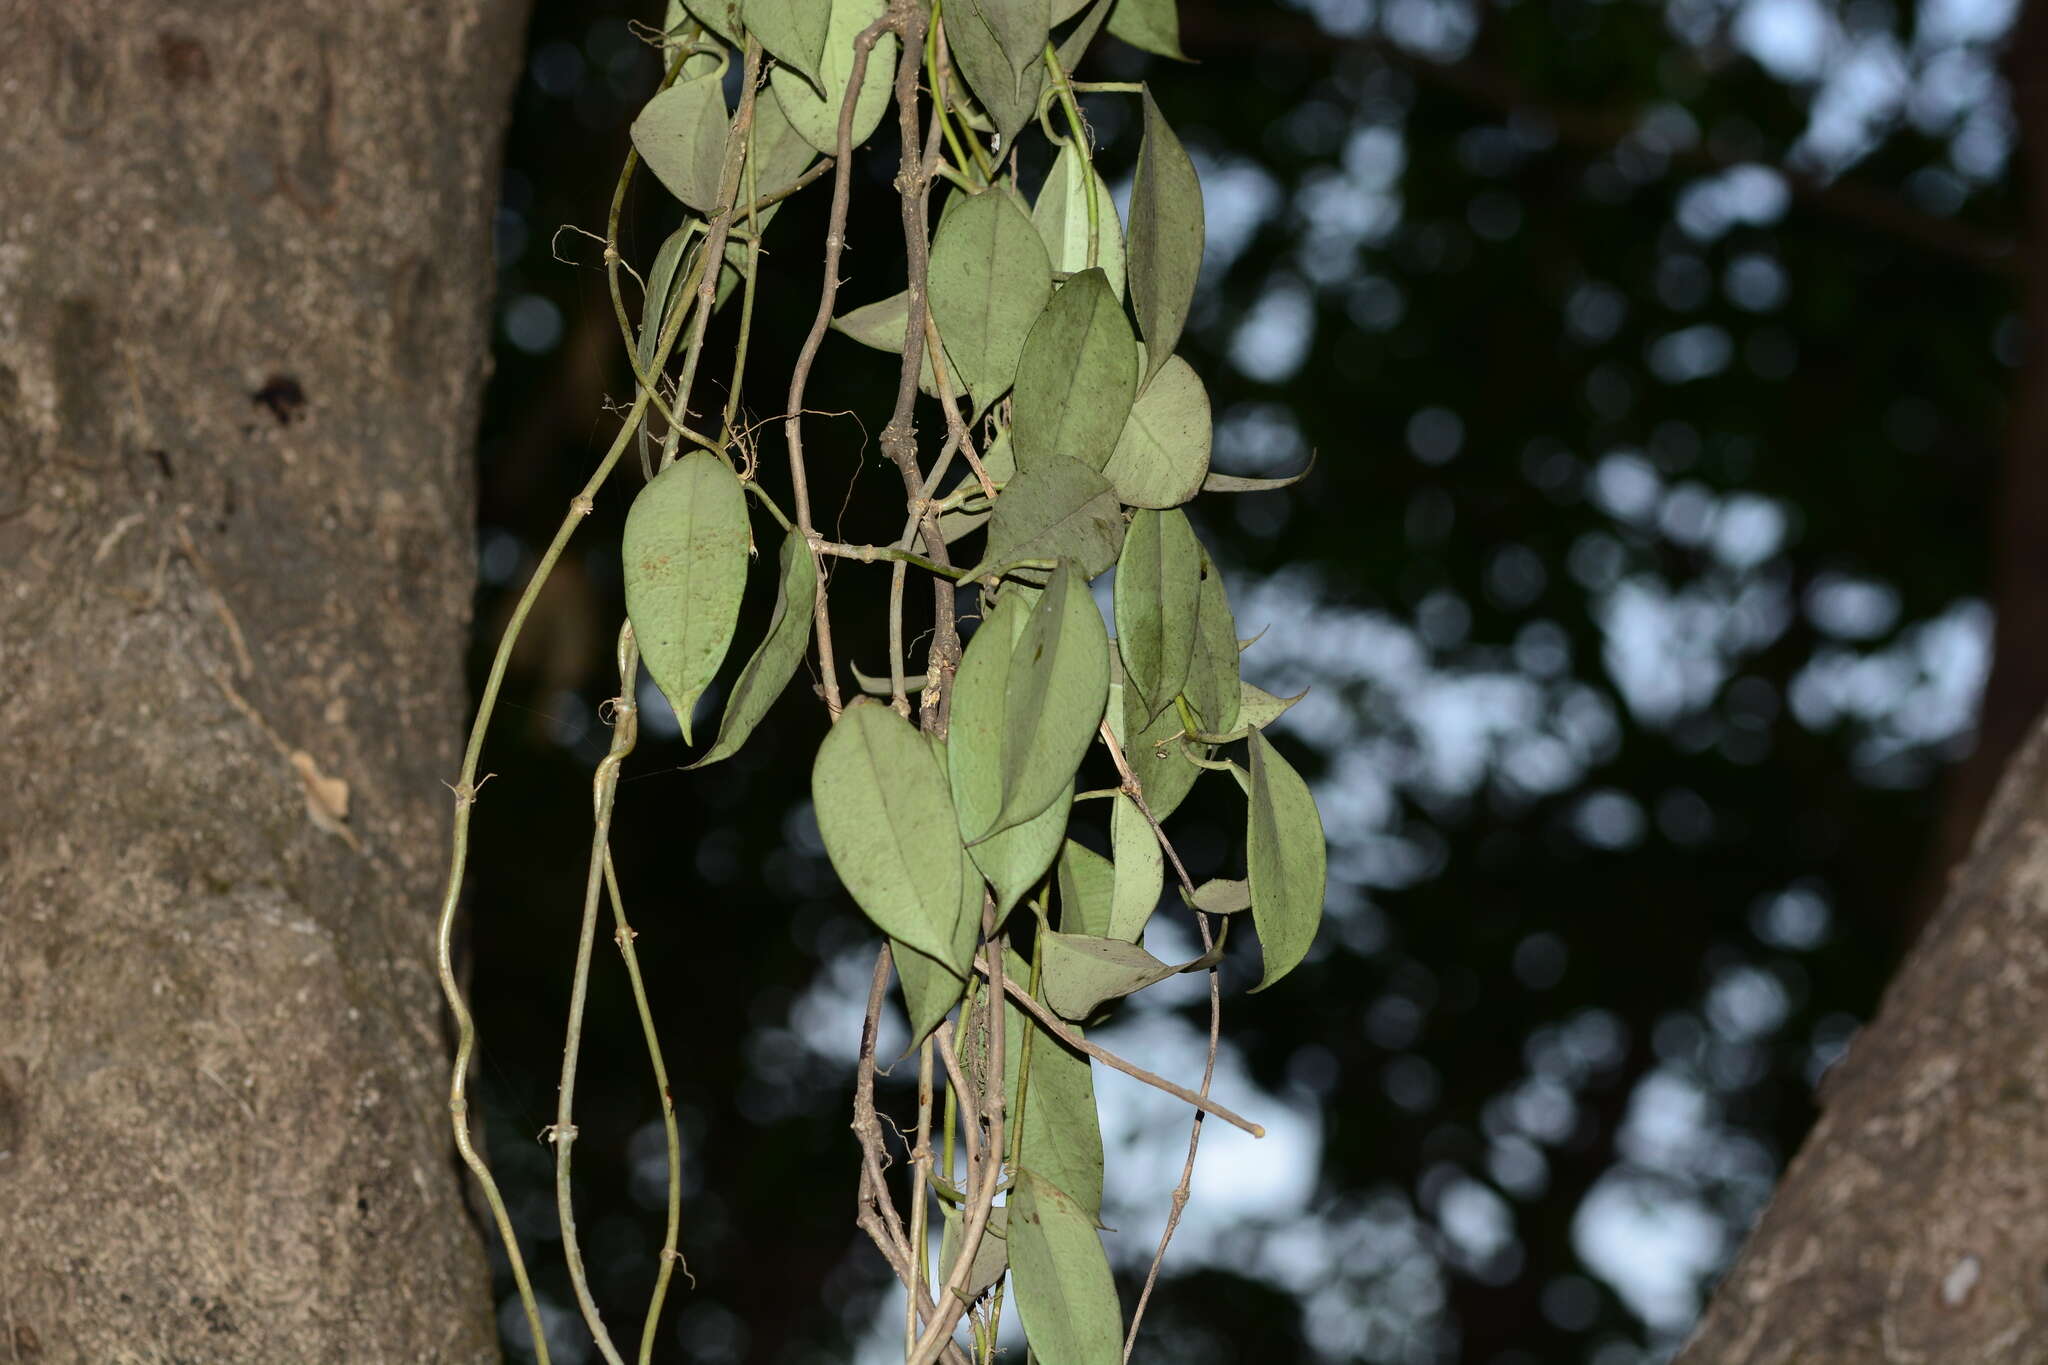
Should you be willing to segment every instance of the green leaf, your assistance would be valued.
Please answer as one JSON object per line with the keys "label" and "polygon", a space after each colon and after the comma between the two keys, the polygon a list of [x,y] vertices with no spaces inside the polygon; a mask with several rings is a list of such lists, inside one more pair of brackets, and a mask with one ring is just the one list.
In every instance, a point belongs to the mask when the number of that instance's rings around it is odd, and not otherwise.
{"label": "green leaf", "polygon": [[[854,309],[832,320],[831,327],[864,345],[898,355],[902,354],[908,321],[909,294],[906,290],[879,301]],[[920,389],[928,395],[939,396],[930,350],[927,346],[921,359]],[[949,379],[953,367],[949,364]]]}
{"label": "green leaf", "polygon": [[931,249],[928,302],[950,358],[973,401],[977,418],[1013,384],[1025,340],[1052,292],[1050,266],[1043,243],[1015,199],[1007,192],[993,189],[958,200],[941,221]]}
{"label": "green leaf", "polygon": [[909,1024],[910,1039],[906,1051],[917,1048],[964,996],[965,980],[939,961],[900,941],[891,938],[892,961],[895,966]]}
{"label": "green leaf", "polygon": [[1027,468],[1038,459],[1055,454],[1070,456],[1100,470],[1118,444],[1136,393],[1139,359],[1137,344],[1122,308],[1101,269],[1083,271],[1058,289],[1030,330],[1018,366],[1012,403],[1012,440],[1018,465]]}
{"label": "green leaf", "polygon": [[1204,248],[1204,211],[1201,191],[1194,167],[1146,88],[1142,98],[1144,136],[1131,198],[1129,253],[1132,301],[1149,353],[1151,370],[1156,372],[1171,355],[1179,339],[1190,307]]}
{"label": "green leaf", "polygon": [[[1107,636],[1085,580],[1063,560],[1011,645],[1015,609],[1004,602],[971,641],[955,683],[949,764],[969,846],[1033,820],[1064,795],[1070,803],[1073,777],[1104,712],[1108,678]],[[1059,846],[1056,831],[1043,830],[996,857],[1022,856],[1033,861],[1042,847],[1045,857],[1021,887],[1014,880],[999,890],[1021,894],[1040,876]],[[1005,869],[1020,878],[1023,868]]]}
{"label": "green leaf", "polygon": [[955,0],[942,11],[949,53],[956,68],[1001,135],[1006,148],[1034,114],[1045,79],[1042,50],[1050,24],[1050,15],[1044,0]]}
{"label": "green leaf", "polygon": [[1047,806],[1032,817],[990,836],[1003,812],[1005,762],[1009,730],[1008,697],[1016,655],[1014,639],[1030,609],[1007,595],[971,638],[955,678],[946,760],[962,838],[978,839],[968,850],[977,868],[995,889],[999,919],[1042,878],[1060,849],[1073,793],[1071,776]]}
{"label": "green leaf", "polygon": [[1119,560],[1113,595],[1117,642],[1128,688],[1126,706],[1143,712],[1140,718],[1148,725],[1185,687],[1195,639],[1201,572],[1201,550],[1186,516],[1178,511],[1141,510],[1131,519]]}
{"label": "green leaf", "polygon": [[743,30],[740,0],[690,0],[688,11],[702,24],[733,48],[741,46],[739,36]]}
{"label": "green leaf", "polygon": [[1065,1365],[1118,1365],[1121,1359],[1122,1320],[1116,1289],[1091,1209],[1029,1165],[1019,1171],[1009,1199],[1009,1246],[1014,1296],[1029,1345],[1038,1360]]}
{"label": "green leaf", "polygon": [[834,867],[861,908],[882,931],[935,958],[964,977],[972,953],[960,953],[964,865],[953,806],[939,758],[916,729],[885,705],[859,698],[848,707],[820,746],[812,776],[813,799],[820,832]]}
{"label": "green leaf", "polygon": [[717,210],[728,116],[723,91],[723,71],[679,81],[651,99],[631,126],[632,143],[655,176],[683,203],[707,214]]}
{"label": "green leaf", "polygon": [[[693,221],[671,233],[659,249],[648,276],[636,346],[640,371],[653,378],[652,369],[661,331],[690,272],[684,267],[686,249],[701,225]],[[643,469],[652,467],[648,432],[644,421],[636,433]]]}
{"label": "green leaf", "polygon": [[1068,72],[1073,71],[1092,43],[1115,0],[1095,0],[1085,17],[1058,46],[1057,58],[1062,69]]}
{"label": "green leaf", "polygon": [[1220,570],[1204,554],[1198,602],[1197,623],[1185,694],[1204,732],[1218,736],[1236,729],[1242,697],[1237,636]]}
{"label": "green leaf", "polygon": [[690,768],[699,768],[728,757],[742,746],[786,687],[803,659],[810,639],[816,586],[816,562],[801,534],[792,531],[784,537],[780,551],[777,596],[765,636],[733,684],[715,744]]}
{"label": "green leaf", "polygon": [[1168,708],[1147,725],[1132,728],[1143,703],[1134,703],[1128,684],[1116,688],[1109,709],[1112,725],[1130,767],[1144,790],[1148,807],[1157,819],[1164,821],[1181,802],[1202,772],[1181,752],[1181,727],[1177,708]]}
{"label": "green leaf", "polygon": [[1090,236],[1087,167],[1073,144],[1061,148],[1030,215],[1047,249],[1054,273],[1074,276],[1094,265],[1102,269],[1113,293],[1121,303],[1126,289],[1126,261],[1122,228],[1110,190],[1099,175],[1095,175],[1097,221],[1095,261],[1089,261]]}
{"label": "green leaf", "polygon": [[[830,0],[831,10],[816,77],[817,90],[803,75],[782,66],[771,72],[770,82],[790,123],[819,152],[836,155],[840,115],[852,73],[854,39],[887,10],[887,0]],[[853,146],[858,146],[874,133],[888,103],[893,84],[898,39],[893,33],[885,33],[873,45],[856,103],[851,129]]]}
{"label": "green leaf", "polygon": [[1114,872],[1114,890],[1107,937],[1136,943],[1158,904],[1163,888],[1164,862],[1156,832],[1130,796],[1120,793],[1114,799],[1111,825]]}
{"label": "green leaf", "polygon": [[1312,450],[1307,464],[1298,472],[1289,476],[1268,478],[1237,476],[1215,473],[1208,473],[1202,483],[1202,491],[1221,493],[1245,493],[1283,489],[1301,482],[1315,468],[1316,456]]}
{"label": "green leaf", "polygon": [[699,450],[669,465],[640,491],[629,510],[621,542],[626,609],[651,677],[671,703],[686,743],[691,742],[691,716],[696,702],[721,665],[733,635],[747,568],[749,532],[744,496],[735,473],[716,455]]}
{"label": "green leaf", "polygon": [[1249,881],[1240,879],[1213,879],[1196,887],[1192,897],[1184,897],[1192,908],[1208,913],[1219,914],[1237,913],[1251,907],[1252,902]]}
{"label": "green leaf", "polygon": [[[981,1242],[972,1261],[964,1293],[969,1303],[977,1299],[999,1281],[1008,1268],[1008,1249],[1006,1237],[1008,1210],[1004,1205],[991,1208]],[[947,1206],[943,1211],[944,1228],[939,1263],[941,1277],[948,1277],[959,1254],[965,1229],[962,1211]]]}
{"label": "green leaf", "polygon": [[1134,404],[1104,471],[1127,505],[1170,509],[1188,501],[1203,487],[1211,452],[1212,428],[1209,398],[1198,376],[1185,360],[1175,355],[1152,376]]}
{"label": "green leaf", "polygon": [[1020,561],[1071,557],[1090,578],[1114,564],[1124,535],[1124,525],[1116,495],[1102,475],[1070,457],[1053,454],[1011,479],[995,503],[984,560],[967,578],[979,577]]}
{"label": "green leaf", "polygon": [[[1012,1004],[1005,1003],[1005,1092],[1013,1122],[1020,1111],[1016,1102],[1020,1059],[1026,1038],[1030,1037],[1031,1063],[1023,1107],[1020,1163],[1069,1191],[1091,1218],[1099,1213],[1102,1195],[1102,1145],[1092,1081],[1092,1063],[1085,1055],[1072,1051]],[[1013,952],[1005,952],[1005,971],[1021,983],[1028,980],[1029,966]]]}
{"label": "green leaf", "polygon": [[1058,876],[1061,927],[1065,933],[1103,937],[1108,935],[1114,912],[1115,869],[1110,861],[1079,843],[1070,839],[1065,842],[1059,859]]}
{"label": "green leaf", "polygon": [[[770,85],[759,90],[756,96],[752,148],[755,197],[784,190],[800,178],[816,158],[817,152],[790,121],[774,88]],[[746,181],[742,178],[741,208],[750,202],[745,196]],[[743,214],[735,221],[743,226],[745,219]],[[766,217],[766,210],[757,217]]]}
{"label": "green leaf", "polygon": [[1235,728],[1264,729],[1306,695],[1307,689],[1291,697],[1277,697],[1245,681],[1240,688],[1240,706]]}
{"label": "green leaf", "polygon": [[822,94],[825,86],[819,72],[825,48],[830,10],[819,0],[742,0],[741,12],[744,25],[771,55],[803,75]]}
{"label": "green leaf", "polygon": [[1249,738],[1249,806],[1247,854],[1252,911],[1264,961],[1264,974],[1254,992],[1272,985],[1302,960],[1312,943],[1323,912],[1327,851],[1319,812],[1307,785],[1261,733],[1254,731]]}
{"label": "green leaf", "polygon": [[1128,996],[1176,973],[1177,968],[1161,961],[1135,943],[1122,939],[1047,932],[1039,939],[1044,956],[1040,985],[1044,1003],[1063,1019],[1086,1021],[1110,1001]]}
{"label": "green leaf", "polygon": [[1109,17],[1108,30],[1114,36],[1140,49],[1182,61],[1190,60],[1180,48],[1177,0],[1119,0]]}

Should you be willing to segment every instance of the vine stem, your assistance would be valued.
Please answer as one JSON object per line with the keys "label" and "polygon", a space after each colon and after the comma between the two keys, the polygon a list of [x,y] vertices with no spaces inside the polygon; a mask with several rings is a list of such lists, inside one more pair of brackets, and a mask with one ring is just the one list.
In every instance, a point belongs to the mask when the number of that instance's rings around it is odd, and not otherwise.
{"label": "vine stem", "polygon": [[[1265,1128],[1196,1092],[1149,1071],[1074,1033],[1055,1015],[1012,979],[1004,983],[1009,998],[1063,1044],[1087,1055],[1122,1073],[1175,1097],[1203,1112],[1213,1115],[1258,1138],[1265,1137]],[[977,961],[976,970],[986,975],[988,969],[984,963]]]}
{"label": "vine stem", "polygon": [[637,704],[630,687],[638,668],[638,651],[631,624],[621,624],[616,649],[623,696],[615,704],[613,737],[606,757],[599,763],[593,777],[594,824],[558,1091],[557,1115],[546,1136],[556,1149],[556,1200],[565,1260],[573,1292],[597,1347],[609,1365],[625,1365],[591,1295],[575,1227],[571,1178],[572,1150],[578,1131],[573,1121],[573,1106],[597,917],[609,856],[609,831],[620,768],[637,739]]}

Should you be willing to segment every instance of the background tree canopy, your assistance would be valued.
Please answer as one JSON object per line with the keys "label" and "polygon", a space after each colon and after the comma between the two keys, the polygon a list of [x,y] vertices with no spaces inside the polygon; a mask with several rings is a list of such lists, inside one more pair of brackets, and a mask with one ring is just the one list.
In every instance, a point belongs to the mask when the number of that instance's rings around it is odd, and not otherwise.
{"label": "background tree canopy", "polygon": [[[1237,955],[1217,1096],[1273,1130],[1262,1144],[1213,1126],[1137,1359],[1628,1364],[1669,1354],[1811,1121],[1822,1074],[1873,1006],[2042,689],[2017,632],[2015,558],[2048,530],[2048,498],[2027,493],[2027,425],[2006,411],[2021,365],[2016,127],[1997,60],[2015,16],[2002,0],[1666,0],[1309,0],[1290,6],[1183,1],[1184,67],[1107,41],[1083,74],[1148,78],[1204,175],[1210,251],[1185,348],[1215,397],[1217,468],[1260,475],[1317,467],[1292,490],[1199,501],[1189,510],[1232,579],[1251,681],[1304,699],[1274,732],[1317,789],[1332,843],[1330,923],[1292,980],[1249,999],[1257,955]],[[739,757],[698,775],[651,686],[641,746],[621,785],[614,840],[685,1123],[684,1292],[664,1348],[675,1361],[847,1360],[890,1339],[884,1269],[853,1227],[848,1091],[873,942],[827,867],[802,778],[823,712],[787,698]],[[498,217],[499,355],[482,447],[480,662],[535,554],[610,435],[604,405],[630,392],[594,244],[557,226],[599,227],[631,119],[660,75],[623,4],[546,2],[535,12]],[[471,928],[490,1148],[530,1245],[555,1235],[544,1145],[588,835],[588,789],[621,594],[615,545],[631,487],[610,488],[528,624],[477,816]],[[608,960],[594,983],[577,1157],[584,1249],[610,1318],[637,1314],[659,1240],[662,1143],[622,974]],[[1102,1078],[1112,1255],[1124,1275],[1143,1273],[1186,1140],[1172,1101]],[[802,196],[773,224],[749,374],[776,376],[815,307],[822,196]],[[879,169],[855,190],[842,299],[865,304],[898,287],[896,206]],[[1198,980],[1105,1029],[1118,1049],[1169,1075],[1199,1071]],[[859,480],[895,477],[853,418],[813,423],[821,523]],[[831,336],[811,392],[827,414],[892,383],[893,360]],[[1120,197],[1138,141],[1127,100],[1088,102]],[[642,192],[628,241],[643,265],[678,210]],[[1237,875],[1200,833],[1199,792],[1181,845],[1194,876]],[[586,1349],[562,1280],[559,1361]],[[743,637],[772,604],[757,573]],[[742,410],[775,417],[781,393],[765,386]]]}

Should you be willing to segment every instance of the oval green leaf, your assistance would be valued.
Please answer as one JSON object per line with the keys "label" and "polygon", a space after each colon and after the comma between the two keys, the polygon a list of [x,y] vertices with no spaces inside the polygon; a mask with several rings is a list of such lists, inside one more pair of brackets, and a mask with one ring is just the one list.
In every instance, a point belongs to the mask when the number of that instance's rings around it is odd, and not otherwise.
{"label": "oval green leaf", "polygon": [[958,75],[962,76],[1008,146],[1034,113],[1046,78],[1041,53],[1050,23],[1050,13],[1042,0],[956,0],[941,12],[950,55]]}
{"label": "oval green leaf", "polygon": [[1101,614],[1083,576],[1064,558],[1035,604],[1012,649],[1002,706],[1001,806],[990,827],[973,836],[979,840],[1034,818],[1070,787],[1103,716],[1108,686],[1108,641]]}
{"label": "oval green leaf", "polygon": [[1103,476],[1070,456],[1052,455],[1018,474],[1004,488],[993,509],[985,558],[967,577],[980,577],[1024,560],[1073,559],[1089,578],[1115,564],[1125,529],[1115,492]]}
{"label": "oval green leaf", "polygon": [[721,70],[679,81],[651,99],[631,126],[631,140],[650,170],[682,203],[707,214],[717,209],[728,117]]}
{"label": "oval green leaf", "polygon": [[821,745],[813,768],[812,787],[817,824],[834,868],[863,911],[884,932],[946,965],[964,978],[972,954],[959,951],[964,903],[962,852],[945,774],[935,753],[919,733],[887,706],[860,698],[847,708]]}
{"label": "oval green leaf", "polygon": [[1190,60],[1180,48],[1177,0],[1119,0],[1109,16],[1108,31],[1114,36],[1140,49],[1182,61]]}
{"label": "oval green leaf", "polygon": [[809,642],[817,581],[815,559],[800,533],[787,533],[780,550],[777,596],[764,638],[735,681],[725,708],[718,736],[712,748],[689,767],[699,768],[726,758],[740,748],[785,689],[803,659]]}
{"label": "oval green leaf", "polygon": [[1120,793],[1114,799],[1111,826],[1114,875],[1111,915],[1106,937],[1136,943],[1159,902],[1164,883],[1164,859],[1156,832],[1130,796]]}
{"label": "oval green leaf", "polygon": [[951,201],[932,244],[929,274],[929,305],[947,351],[974,403],[977,417],[1012,385],[1027,336],[1051,294],[1051,270],[1044,244],[1011,193],[995,188]]}
{"label": "oval green leaf", "polygon": [[830,8],[817,0],[742,0],[740,10],[745,26],[777,60],[799,72],[822,94],[824,84],[818,72],[825,48]]}
{"label": "oval green leaf", "polygon": [[1179,971],[1132,942],[1121,939],[1048,932],[1039,939],[1044,955],[1040,984],[1045,1005],[1064,1019],[1085,1022],[1111,1001],[1133,994]]}
{"label": "oval green leaf", "polygon": [[749,532],[743,491],[735,474],[720,457],[701,450],[672,463],[641,490],[628,513],[621,543],[626,610],[651,676],[671,704],[688,744],[694,705],[721,665],[733,635],[747,567]]}
{"label": "oval green leaf", "polygon": [[[1024,1094],[1020,1162],[1070,1193],[1091,1219],[1099,1214],[1102,1195],[1103,1152],[1092,1081],[1092,1063],[1086,1056],[1071,1050],[1013,1005],[1005,1004],[1005,1093],[1011,1117],[1021,1112],[1017,1103],[1019,1060],[1029,1039],[1031,1062]],[[1005,952],[1005,971],[1020,982],[1028,979],[1029,966],[1013,952]]]}
{"label": "oval green leaf", "polygon": [[1123,232],[1109,188],[1099,175],[1094,175],[1096,217],[1094,259],[1090,260],[1090,232],[1087,167],[1072,144],[1061,149],[1032,209],[1031,218],[1045,244],[1054,272],[1071,276],[1095,266],[1102,269],[1113,293],[1120,302],[1125,296],[1127,273]]}
{"label": "oval green leaf", "polygon": [[1029,332],[1019,363],[1012,402],[1012,442],[1021,467],[1055,453],[1072,457],[1096,469],[1104,468],[1124,431],[1136,392],[1139,361],[1136,339],[1102,269],[1085,270],[1057,290]]}
{"label": "oval green leaf", "polygon": [[1228,598],[1219,569],[1204,555],[1199,591],[1196,630],[1185,693],[1204,734],[1225,735],[1237,727],[1242,697],[1238,643]]}
{"label": "oval green leaf", "polygon": [[1252,913],[1262,952],[1264,972],[1254,991],[1265,990],[1298,964],[1311,946],[1323,912],[1327,851],[1320,815],[1306,783],[1257,730],[1249,736],[1249,804],[1247,855]]}
{"label": "oval green leaf", "polygon": [[1091,1210],[1040,1173],[1028,1167],[1019,1171],[1009,1199],[1008,1244],[1015,1297],[1029,1346],[1039,1360],[1064,1365],[1118,1365],[1121,1359],[1122,1320],[1116,1289]]}
{"label": "oval green leaf", "polygon": [[1185,687],[1194,644],[1201,577],[1201,550],[1186,516],[1178,511],[1139,510],[1131,520],[1119,558],[1113,596],[1117,643],[1128,689],[1126,707],[1141,711],[1143,723],[1149,724]]}
{"label": "oval green leaf", "polygon": [[1195,168],[1147,89],[1142,96],[1144,134],[1132,194],[1130,212],[1129,261],[1131,295],[1139,325],[1149,349],[1149,369],[1155,373],[1173,352],[1186,321],[1202,259],[1205,237],[1203,200]]}
{"label": "oval green leaf", "polygon": [[1148,808],[1157,819],[1164,820],[1177,808],[1203,770],[1189,761],[1182,751],[1182,729],[1177,708],[1169,707],[1148,724],[1134,725],[1143,703],[1134,703],[1128,683],[1115,688],[1108,712],[1126,760],[1145,793]]}
{"label": "oval green leaf", "polygon": [[[771,73],[770,82],[790,123],[813,148],[828,155],[837,155],[839,118],[851,77],[856,37],[886,11],[888,0],[832,0],[823,49],[815,74],[817,88],[804,76],[781,66]],[[897,37],[886,32],[873,44],[856,101],[851,130],[854,147],[873,135],[888,103],[895,73]]]}
{"label": "oval green leaf", "polygon": [[1059,860],[1058,883],[1061,929],[1065,933],[1100,937],[1107,936],[1114,911],[1115,871],[1112,862],[1070,838],[1064,845]]}
{"label": "oval green leaf", "polygon": [[1205,484],[1212,447],[1211,407],[1206,390],[1190,365],[1176,355],[1154,374],[1136,400],[1104,470],[1124,504],[1152,508],[1173,508],[1190,500]]}

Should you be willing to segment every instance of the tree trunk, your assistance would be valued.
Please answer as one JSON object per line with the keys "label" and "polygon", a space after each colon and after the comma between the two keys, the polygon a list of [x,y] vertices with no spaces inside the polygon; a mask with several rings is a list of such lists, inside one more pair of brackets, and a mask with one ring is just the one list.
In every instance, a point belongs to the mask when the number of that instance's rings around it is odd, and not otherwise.
{"label": "tree trunk", "polygon": [[1941,909],[1887,992],[1878,1015],[1823,1083],[1823,1114],[1679,1361],[1686,1365],[2010,1365],[2043,1360],[2048,1331],[2048,1008],[2048,721],[2043,721],[2017,756]]}
{"label": "tree trunk", "polygon": [[446,1134],[445,1049],[429,949],[466,696],[462,668],[472,581],[472,437],[483,379],[497,154],[524,18],[518,0],[117,4],[109,0],[0,0],[0,566],[0,1358],[10,1362],[462,1362],[496,1360],[483,1244],[466,1216]]}

